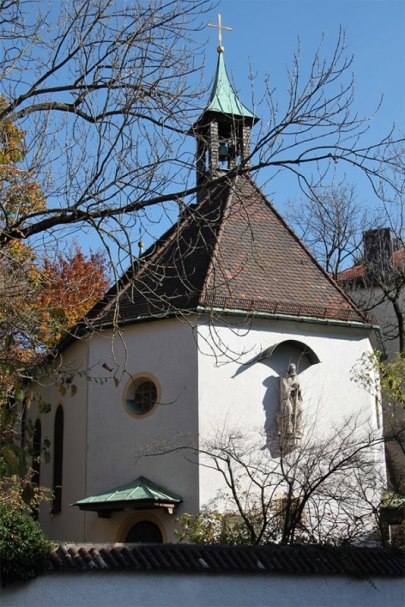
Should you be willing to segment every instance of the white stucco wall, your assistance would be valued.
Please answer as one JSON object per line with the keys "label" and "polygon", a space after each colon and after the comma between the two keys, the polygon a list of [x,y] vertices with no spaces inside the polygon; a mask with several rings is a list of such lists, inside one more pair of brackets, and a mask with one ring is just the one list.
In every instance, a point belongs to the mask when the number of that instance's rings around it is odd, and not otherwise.
{"label": "white stucco wall", "polygon": [[[389,357],[399,350],[399,338],[392,339],[392,335],[396,334],[398,330],[398,323],[392,303],[385,298],[381,288],[373,287],[375,288],[360,288],[351,290],[348,292],[350,296],[360,309],[372,310],[369,313],[375,317],[379,325],[380,325],[385,348]],[[399,304],[402,310],[405,310],[405,287],[400,294]]]}
{"label": "white stucco wall", "polygon": [[[379,431],[374,397],[350,380],[350,372],[363,353],[372,351],[368,331],[328,325],[275,321],[257,319],[250,325],[236,327],[232,332],[225,324],[214,326],[200,325],[199,378],[199,427],[201,440],[214,436],[218,429],[225,434],[239,429],[247,435],[249,431],[263,433],[265,429],[274,432],[276,421],[275,414],[279,406],[279,393],[280,377],[284,376],[290,362],[296,362],[303,394],[304,419],[307,430],[314,425],[316,429],[310,431],[324,435],[350,415],[359,413],[375,430]],[[272,357],[261,362],[255,362],[261,351],[286,340],[302,341],[316,353],[321,362],[311,366],[306,358],[297,350],[290,348],[276,350]],[[200,475],[200,507],[210,503],[214,494],[224,486],[217,471],[202,467]]]}
{"label": "white stucco wall", "polygon": [[[128,327],[123,336],[113,338],[110,332],[92,335],[91,339],[71,345],[64,353],[63,367],[70,367],[86,374],[80,377],[76,374],[73,381],[77,386],[77,394],[72,398],[69,392],[62,397],[55,386],[39,389],[52,404],[52,413],[42,416],[42,438],[47,436],[53,439],[53,422],[57,404],[63,403],[65,415],[63,487],[63,506],[61,514],[50,516],[48,505],[43,504],[40,519],[41,525],[50,538],[69,541],[123,541],[128,530],[137,521],[147,519],[157,523],[161,528],[164,540],[172,539],[173,520],[183,506],[172,516],[163,511],[150,511],[146,516],[128,511],[116,513],[109,519],[99,518],[95,512],[81,512],[78,507],[68,507],[74,502],[130,482],[142,475],[183,496],[187,511],[198,509],[198,467],[175,448],[196,440],[198,431],[197,398],[197,351],[193,333],[188,323],[174,320],[165,320]],[[159,404],[150,415],[138,418],[130,415],[124,405],[126,391],[132,380],[131,376],[143,375],[153,378],[159,389]],[[41,483],[52,487],[52,465],[41,465]],[[153,454],[162,451],[167,454],[160,457]],[[35,421],[35,409],[30,413]],[[138,459],[139,454],[150,456]],[[116,386],[114,375],[119,381]]]}
{"label": "white stucco wall", "polygon": [[[190,321],[169,319],[126,327],[124,335],[113,338],[110,332],[93,335],[91,339],[70,346],[65,353],[64,364],[85,372],[86,376],[74,378],[78,391],[73,398],[68,394],[62,397],[53,386],[46,393],[54,404],[50,415],[43,417],[43,436],[52,436],[54,411],[58,402],[63,402],[65,414],[63,492],[63,511],[52,518],[44,505],[40,522],[50,538],[79,542],[124,542],[128,529],[136,522],[147,519],[157,523],[163,533],[163,541],[173,541],[174,518],[183,512],[196,512],[211,500],[223,486],[223,481],[217,472],[198,466],[193,455],[180,447],[203,441],[216,432],[235,428],[263,430],[274,427],[278,399],[279,379],[285,372],[289,362],[297,362],[304,399],[304,412],[310,423],[315,420],[320,433],[354,411],[365,411],[375,427],[377,420],[374,399],[349,380],[350,371],[363,352],[371,350],[367,331],[321,325],[262,320],[231,330],[225,325],[215,326],[200,319],[198,337]],[[141,474],[182,496],[184,500],[173,516],[157,510],[146,513],[118,512],[109,519],[99,518],[96,512],[83,512],[68,504],[133,481]],[[158,385],[160,405],[148,416],[134,418],[124,407],[124,397],[132,376],[151,376]],[[272,358],[262,362],[252,362],[261,351],[288,338],[306,343],[322,361],[311,367],[298,351],[280,349]],[[52,485],[52,465],[47,465],[40,481]],[[223,356],[217,347],[219,338],[225,351]],[[120,381],[116,386],[114,376]]]}
{"label": "white stucco wall", "polygon": [[[372,312],[381,328],[382,337],[388,358],[388,362],[394,359],[395,355],[399,350],[399,338],[392,339],[392,335],[396,335],[398,331],[398,321],[392,303],[385,299],[380,288],[355,289],[350,292],[351,298],[362,308],[368,309],[373,305]],[[405,456],[402,446],[395,440],[386,444],[389,482],[392,488],[396,491],[405,492]],[[405,425],[405,410],[400,404],[392,405],[383,408],[385,432],[387,436],[400,430]],[[400,308],[405,311],[405,288],[402,288],[399,301]]]}
{"label": "white stucco wall", "polygon": [[[111,334],[97,335],[92,339],[90,354],[90,368],[96,369],[108,379],[105,383],[91,382],[89,387],[88,439],[86,496],[94,495],[108,489],[130,482],[141,475],[181,495],[192,509],[198,501],[198,468],[187,460],[184,452],[175,450],[181,445],[189,444],[197,436],[197,356],[194,338],[189,324],[174,320],[165,320],[128,327],[125,331],[124,338],[111,341]],[[124,405],[124,398],[127,388],[132,381],[130,375],[152,377],[157,383],[159,390],[159,406],[149,415],[140,418],[129,415]],[[121,541],[125,538],[118,536],[126,531],[126,521],[137,517],[127,512],[114,514],[111,520],[99,519],[95,513],[86,513],[86,541]],[[106,362],[110,367],[125,371],[118,386],[114,383],[109,372],[101,367]],[[153,511],[152,516],[167,523],[173,518],[164,513]],[[165,455],[157,456],[162,451]]]}
{"label": "white stucco wall", "polygon": [[285,607],[362,607],[402,607],[404,587],[402,578],[374,578],[370,580],[361,580],[339,576],[311,576],[225,575],[161,574],[156,573],[114,572],[87,573],[83,574],[77,572],[70,574],[52,573],[25,584],[17,584],[1,590],[1,603],[3,607],[85,607],[95,604],[100,607],[116,605],[123,607]]}
{"label": "white stucco wall", "polygon": [[[50,438],[51,444],[50,448],[51,462],[46,465],[43,457],[41,462],[40,481],[41,485],[51,488],[53,484],[53,459],[54,447],[53,442],[55,414],[59,404],[63,405],[64,417],[64,441],[62,507],[62,512],[54,515],[50,514],[51,503],[42,503],[39,520],[44,531],[51,539],[57,539],[63,541],[82,541],[84,530],[84,522],[83,515],[77,509],[69,508],[69,504],[81,498],[85,490],[86,482],[86,475],[85,458],[87,447],[87,408],[88,388],[89,384],[85,376],[79,373],[88,369],[88,341],[82,341],[72,345],[66,352],[60,370],[71,371],[75,374],[72,382],[77,388],[76,394],[72,399],[70,386],[68,386],[66,394],[62,395],[58,388],[58,384],[45,378],[41,386],[36,387],[37,392],[42,395],[45,401],[51,405],[50,413],[40,415],[42,442],[46,438]],[[29,411],[29,415],[34,423],[38,416],[38,407],[34,404]],[[66,377],[65,372],[60,377]]]}

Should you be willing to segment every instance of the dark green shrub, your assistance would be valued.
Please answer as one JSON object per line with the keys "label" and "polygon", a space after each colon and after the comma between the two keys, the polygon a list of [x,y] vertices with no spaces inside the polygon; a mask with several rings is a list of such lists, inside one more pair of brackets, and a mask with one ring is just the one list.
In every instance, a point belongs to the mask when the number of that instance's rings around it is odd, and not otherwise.
{"label": "dark green shrub", "polygon": [[36,577],[47,568],[48,559],[51,549],[51,542],[45,537],[38,524],[20,508],[13,505],[0,502],[0,573],[1,585],[5,586],[17,581],[26,581]]}

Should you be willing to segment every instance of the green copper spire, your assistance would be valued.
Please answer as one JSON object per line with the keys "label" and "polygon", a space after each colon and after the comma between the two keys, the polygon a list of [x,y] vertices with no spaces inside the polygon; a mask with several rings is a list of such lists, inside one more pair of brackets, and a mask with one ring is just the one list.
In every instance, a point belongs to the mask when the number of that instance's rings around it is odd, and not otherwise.
{"label": "green copper spire", "polygon": [[[204,186],[221,173],[232,170],[241,165],[245,171],[250,169],[250,153],[251,129],[259,119],[239,99],[229,79],[223,58],[224,48],[222,44],[222,29],[231,30],[232,28],[222,25],[220,13],[218,19],[218,25],[209,23],[209,26],[218,28],[219,33],[218,60],[214,83],[208,104],[203,112],[190,131],[196,138],[197,147],[196,158],[197,185]],[[203,186],[199,192],[204,193]]]}
{"label": "green copper spire", "polygon": [[218,49],[219,54],[215,79],[209,102],[206,111],[211,111],[243,118],[247,118],[252,119],[255,124],[259,120],[252,112],[247,109],[239,99],[229,79],[226,69],[223,56],[223,47],[219,46]]}

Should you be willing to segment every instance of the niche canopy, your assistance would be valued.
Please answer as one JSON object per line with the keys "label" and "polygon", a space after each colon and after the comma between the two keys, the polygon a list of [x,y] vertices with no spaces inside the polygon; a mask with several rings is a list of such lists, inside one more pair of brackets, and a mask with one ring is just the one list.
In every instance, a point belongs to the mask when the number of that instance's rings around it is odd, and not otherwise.
{"label": "niche canopy", "polygon": [[315,352],[308,346],[304,343],[300,341],[296,340],[285,340],[269,347],[261,353],[258,359],[259,362],[271,357],[279,346],[290,346],[295,348],[299,350],[302,355],[306,357],[311,365],[320,363],[320,360]]}

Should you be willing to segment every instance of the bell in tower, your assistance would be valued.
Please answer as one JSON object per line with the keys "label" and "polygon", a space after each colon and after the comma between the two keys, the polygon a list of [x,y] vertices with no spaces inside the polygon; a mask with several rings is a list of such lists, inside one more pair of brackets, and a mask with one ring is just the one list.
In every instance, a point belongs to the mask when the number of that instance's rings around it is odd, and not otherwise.
{"label": "bell in tower", "polygon": [[[224,50],[220,33],[218,51],[218,59],[214,83],[209,102],[201,116],[193,126],[192,131],[197,141],[196,163],[197,179],[197,185],[203,185],[223,172],[231,170],[239,165],[249,167],[251,128],[259,119],[249,110],[240,101],[228,77],[224,61]],[[219,28],[220,32],[222,27],[220,23]]]}

